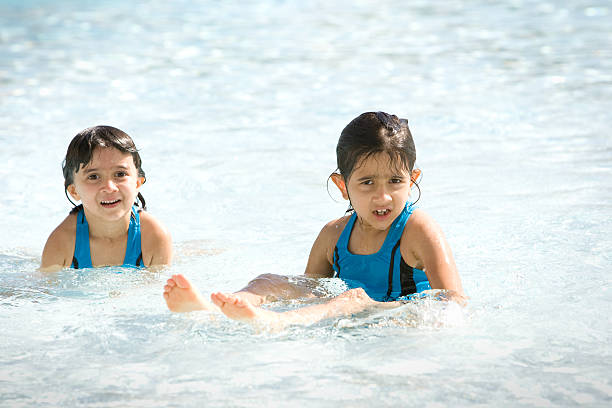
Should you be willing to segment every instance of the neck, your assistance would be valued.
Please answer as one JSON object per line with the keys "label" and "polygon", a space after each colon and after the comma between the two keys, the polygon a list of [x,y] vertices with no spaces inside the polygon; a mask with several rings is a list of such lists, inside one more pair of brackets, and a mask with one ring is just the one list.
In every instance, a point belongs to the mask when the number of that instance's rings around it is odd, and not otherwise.
{"label": "neck", "polygon": [[99,239],[105,239],[109,240],[124,239],[129,229],[131,213],[130,211],[123,218],[113,221],[102,220],[97,218],[86,210],[85,209],[85,214],[89,228],[89,234],[90,238]]}
{"label": "neck", "polygon": [[366,236],[370,236],[375,237],[381,235],[385,235],[389,232],[390,226],[384,230],[377,229],[363,222],[363,221],[357,214],[357,219],[355,223],[356,225],[355,227],[359,229],[359,231],[365,235]]}

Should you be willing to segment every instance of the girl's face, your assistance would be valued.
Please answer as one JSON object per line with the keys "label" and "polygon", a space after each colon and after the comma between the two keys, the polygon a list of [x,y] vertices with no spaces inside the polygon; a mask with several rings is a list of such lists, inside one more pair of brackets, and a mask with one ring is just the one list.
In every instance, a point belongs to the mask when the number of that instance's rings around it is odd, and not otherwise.
{"label": "girl's face", "polygon": [[74,175],[74,183],[68,186],[68,192],[77,200],[81,201],[85,209],[87,218],[93,217],[109,221],[114,221],[128,216],[134,203],[140,187],[144,182],[144,177],[139,177],[131,154],[122,152],[112,147],[96,147],[93,152],[91,161],[86,165],[81,167]]}
{"label": "girl's face", "polygon": [[[387,153],[379,153],[359,161],[357,165],[346,184],[339,174],[333,180],[340,189],[345,199],[349,199],[360,221],[362,226],[380,230],[387,230],[395,219],[402,211],[410,195],[411,187],[411,175],[408,169],[397,170]],[[415,169],[413,176],[416,180],[419,171]]]}

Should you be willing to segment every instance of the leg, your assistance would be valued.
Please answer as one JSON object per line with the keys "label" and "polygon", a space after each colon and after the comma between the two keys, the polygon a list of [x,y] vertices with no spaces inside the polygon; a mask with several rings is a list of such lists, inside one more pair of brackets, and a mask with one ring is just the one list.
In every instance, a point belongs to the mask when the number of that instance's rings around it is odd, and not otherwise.
{"label": "leg", "polygon": [[169,279],[164,287],[164,291],[163,295],[168,307],[171,312],[188,312],[198,310],[216,310],[215,306],[203,298],[198,290],[193,286],[189,280],[180,274],[178,275],[174,275]]}
{"label": "leg", "polygon": [[242,298],[237,294],[212,293],[211,298],[214,304],[220,308],[221,312],[232,319],[247,322],[256,326],[262,326],[277,329],[281,329],[289,325],[296,324],[308,325],[324,319],[357,313],[373,306],[382,305],[386,308],[398,306],[374,301],[367,295],[363,289],[359,288],[347,291],[326,303],[320,304],[280,313],[263,309],[256,307],[247,300]]}
{"label": "leg", "polygon": [[292,299],[308,297],[313,297],[317,295],[317,283],[313,279],[300,276],[294,276],[290,277],[286,276],[271,274],[262,274],[249,282],[246,287],[235,293],[242,299],[247,301],[252,305],[258,306],[262,304],[275,301],[280,298],[285,299]]}

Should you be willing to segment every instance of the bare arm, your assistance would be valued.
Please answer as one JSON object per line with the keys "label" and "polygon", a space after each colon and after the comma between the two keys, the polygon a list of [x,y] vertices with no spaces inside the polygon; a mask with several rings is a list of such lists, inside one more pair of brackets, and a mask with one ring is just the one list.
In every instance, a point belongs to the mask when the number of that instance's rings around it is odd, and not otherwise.
{"label": "bare arm", "polygon": [[170,234],[163,224],[150,214],[144,211],[140,212],[141,224],[141,241],[144,264],[149,267],[156,266],[169,265],[172,260],[172,242]]}
{"label": "bare arm", "polygon": [[337,241],[346,223],[346,219],[342,218],[330,222],[323,227],[312,246],[305,272],[305,276],[315,278],[328,278],[334,276],[333,263],[333,252]]}
{"label": "bare arm", "polygon": [[74,251],[76,228],[76,216],[70,214],[50,235],[46,243],[42,253],[40,270],[44,272],[50,272],[57,271],[63,268],[71,265]]}
{"label": "bare arm", "polygon": [[461,302],[466,299],[451,249],[442,231],[435,221],[423,211],[415,210],[405,228],[404,234],[400,248],[405,261],[424,270],[433,289],[443,289],[449,291],[450,297]]}

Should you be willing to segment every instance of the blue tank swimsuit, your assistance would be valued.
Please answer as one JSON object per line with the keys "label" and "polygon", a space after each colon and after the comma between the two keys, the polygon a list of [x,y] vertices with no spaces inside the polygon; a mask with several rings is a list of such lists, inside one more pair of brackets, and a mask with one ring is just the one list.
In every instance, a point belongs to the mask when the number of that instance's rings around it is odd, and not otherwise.
{"label": "blue tank swimsuit", "polygon": [[[71,267],[76,269],[83,268],[91,268],[92,264],[90,250],[89,235],[88,224],[82,207],[77,216],[77,223],[75,245],[73,259]],[[129,227],[126,251],[122,267],[142,267],[142,261],[140,221],[138,208],[133,205]]]}
{"label": "blue tank swimsuit", "polygon": [[362,287],[371,298],[378,301],[389,301],[426,290],[431,288],[425,272],[407,265],[403,259],[399,250],[400,242],[405,225],[413,210],[412,204],[407,203],[402,212],[393,222],[382,246],[379,251],[373,254],[365,255],[354,254],[348,251],[349,240],[357,218],[357,213],[353,213],[340,236],[334,250],[334,262],[333,267],[336,273],[336,277],[343,279],[350,288]]}

